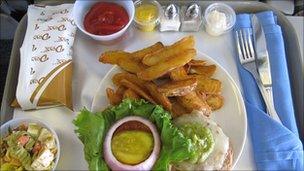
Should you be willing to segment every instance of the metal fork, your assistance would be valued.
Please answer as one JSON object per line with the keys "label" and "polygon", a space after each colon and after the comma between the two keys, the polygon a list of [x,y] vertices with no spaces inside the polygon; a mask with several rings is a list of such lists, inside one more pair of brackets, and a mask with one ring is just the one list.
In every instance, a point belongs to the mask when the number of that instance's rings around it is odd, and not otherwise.
{"label": "metal fork", "polygon": [[269,110],[273,108],[273,107],[268,98],[265,90],[262,85],[262,83],[260,79],[256,64],[256,57],[251,37],[251,33],[250,28],[244,28],[237,31],[235,33],[235,37],[238,54],[240,62],[244,68],[248,71],[249,71],[256,81],[257,84],[262,96],[265,103],[268,111],[267,113],[274,119],[280,123],[282,123],[281,122],[275,110]]}

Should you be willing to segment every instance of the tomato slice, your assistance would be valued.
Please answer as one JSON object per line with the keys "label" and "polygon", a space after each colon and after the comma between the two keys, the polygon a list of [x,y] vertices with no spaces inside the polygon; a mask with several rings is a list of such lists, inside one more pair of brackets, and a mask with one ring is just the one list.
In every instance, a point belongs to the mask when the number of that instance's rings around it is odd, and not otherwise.
{"label": "tomato slice", "polygon": [[28,140],[29,142],[30,137],[26,135],[23,135],[19,137],[18,141],[20,145],[25,146],[23,145],[27,144]]}

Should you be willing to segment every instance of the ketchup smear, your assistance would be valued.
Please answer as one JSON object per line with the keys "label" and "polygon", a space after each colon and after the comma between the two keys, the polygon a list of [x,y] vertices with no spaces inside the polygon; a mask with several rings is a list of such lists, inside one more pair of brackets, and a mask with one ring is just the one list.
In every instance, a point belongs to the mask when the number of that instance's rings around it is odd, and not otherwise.
{"label": "ketchup smear", "polygon": [[129,18],[128,14],[125,9],[121,6],[115,3],[107,2],[99,2],[94,5],[86,15],[84,20],[84,24],[85,30],[89,32],[90,33],[97,35],[109,35],[117,32],[124,28],[128,23],[129,22]]}

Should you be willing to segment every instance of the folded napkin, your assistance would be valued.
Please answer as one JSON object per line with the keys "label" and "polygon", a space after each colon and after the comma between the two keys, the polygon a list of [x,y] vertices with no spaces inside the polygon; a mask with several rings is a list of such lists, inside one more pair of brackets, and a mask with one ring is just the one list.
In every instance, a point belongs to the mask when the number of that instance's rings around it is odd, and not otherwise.
{"label": "folded napkin", "polygon": [[[303,170],[303,147],[299,137],[295,119],[288,72],[285,53],[283,37],[280,26],[277,24],[276,17],[272,11],[266,11],[257,14],[265,33],[270,61],[273,86],[274,101],[276,110],[283,124],[281,124],[271,118],[266,112],[264,103],[256,83],[254,79],[249,72],[242,67],[237,56],[237,63],[242,85],[250,130],[253,143],[255,161],[258,169],[261,170]],[[237,22],[234,29],[238,30],[241,28],[251,28],[250,14],[239,14],[237,17]]]}

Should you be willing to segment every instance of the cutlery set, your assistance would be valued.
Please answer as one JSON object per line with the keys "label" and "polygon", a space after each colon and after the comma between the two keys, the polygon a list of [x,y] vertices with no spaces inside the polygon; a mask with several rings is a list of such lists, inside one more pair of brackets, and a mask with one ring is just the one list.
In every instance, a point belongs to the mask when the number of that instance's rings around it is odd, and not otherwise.
{"label": "cutlery set", "polygon": [[269,57],[267,49],[265,34],[261,24],[257,16],[252,14],[251,20],[251,24],[252,28],[243,28],[235,32],[235,37],[237,50],[240,62],[243,67],[248,71],[249,71],[254,78],[257,84],[264,101],[267,108],[267,114],[275,120],[281,123],[281,121],[275,109],[273,97],[271,71]]}

